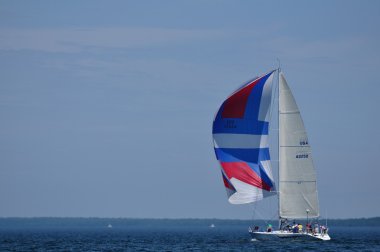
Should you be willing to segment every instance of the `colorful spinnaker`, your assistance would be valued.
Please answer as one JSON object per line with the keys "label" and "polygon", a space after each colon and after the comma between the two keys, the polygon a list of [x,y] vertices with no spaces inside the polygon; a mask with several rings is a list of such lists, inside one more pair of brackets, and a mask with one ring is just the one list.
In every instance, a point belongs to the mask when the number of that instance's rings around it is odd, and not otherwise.
{"label": "colorful spinnaker", "polygon": [[241,204],[254,202],[274,194],[275,188],[271,166],[268,137],[272,89],[272,82],[274,71],[273,71],[247,83],[237,90],[223,102],[216,115],[213,124],[213,134],[214,146],[216,157],[220,163],[223,181],[226,188],[230,203],[235,204]]}

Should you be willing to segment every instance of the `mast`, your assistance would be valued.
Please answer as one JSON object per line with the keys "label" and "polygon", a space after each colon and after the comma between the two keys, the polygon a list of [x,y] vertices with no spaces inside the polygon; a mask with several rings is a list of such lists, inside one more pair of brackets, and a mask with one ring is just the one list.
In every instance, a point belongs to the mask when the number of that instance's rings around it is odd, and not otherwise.
{"label": "mast", "polygon": [[280,70],[281,72],[280,66],[280,62],[278,59],[279,63],[278,70],[277,69],[278,74],[277,87],[278,107],[277,105],[278,119],[278,168],[278,173],[277,184],[278,190],[277,188],[278,194],[278,212],[279,224],[279,228],[281,228],[281,224],[280,207],[280,189],[279,191],[280,185],[280,143],[280,84]]}

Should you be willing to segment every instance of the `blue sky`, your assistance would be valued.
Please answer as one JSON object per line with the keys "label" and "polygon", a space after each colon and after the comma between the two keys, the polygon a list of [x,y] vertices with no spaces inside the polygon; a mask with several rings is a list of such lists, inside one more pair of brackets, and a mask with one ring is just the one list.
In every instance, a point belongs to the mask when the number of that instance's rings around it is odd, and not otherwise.
{"label": "blue sky", "polygon": [[211,127],[214,114],[224,99],[246,80],[277,67],[276,58],[280,58],[283,70],[298,102],[308,132],[318,176],[318,186],[322,215],[345,218],[380,216],[379,190],[380,122],[378,108],[380,89],[378,74],[380,67],[380,3],[375,1],[80,1],[0,1],[0,216],[66,216],[190,218],[251,218],[252,205],[235,206],[228,203],[212,145]]}

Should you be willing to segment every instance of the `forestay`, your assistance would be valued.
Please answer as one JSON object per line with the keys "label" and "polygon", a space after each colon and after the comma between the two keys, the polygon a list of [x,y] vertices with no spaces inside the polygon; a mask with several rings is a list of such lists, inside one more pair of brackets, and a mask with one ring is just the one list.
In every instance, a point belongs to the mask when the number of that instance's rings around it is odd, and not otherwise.
{"label": "forestay", "polygon": [[213,124],[213,135],[215,154],[221,166],[223,181],[226,188],[230,203],[237,204],[241,204],[253,202],[262,199],[267,196],[273,195],[273,191],[275,190],[271,167],[268,138],[269,118],[271,102],[273,71],[247,83],[237,90],[223,102],[216,115]]}
{"label": "forestay", "polygon": [[300,112],[283,74],[281,72],[279,78],[279,107],[280,153],[279,186],[280,214],[280,218],[289,218],[294,219],[296,218],[319,217],[319,209],[316,182],[316,175],[312,159],[311,150]]}

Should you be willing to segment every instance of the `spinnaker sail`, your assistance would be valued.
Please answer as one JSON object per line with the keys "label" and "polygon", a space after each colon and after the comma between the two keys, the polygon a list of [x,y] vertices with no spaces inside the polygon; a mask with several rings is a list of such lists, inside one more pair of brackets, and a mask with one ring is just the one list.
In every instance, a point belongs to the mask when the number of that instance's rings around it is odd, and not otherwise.
{"label": "spinnaker sail", "polygon": [[272,91],[272,83],[274,71],[272,71],[247,83],[237,90],[225,100],[219,109],[215,117],[213,124],[213,132],[214,148],[217,159],[220,163],[223,181],[226,188],[230,203],[235,204],[242,204],[254,202],[274,194],[275,188],[272,172],[268,138]]}

